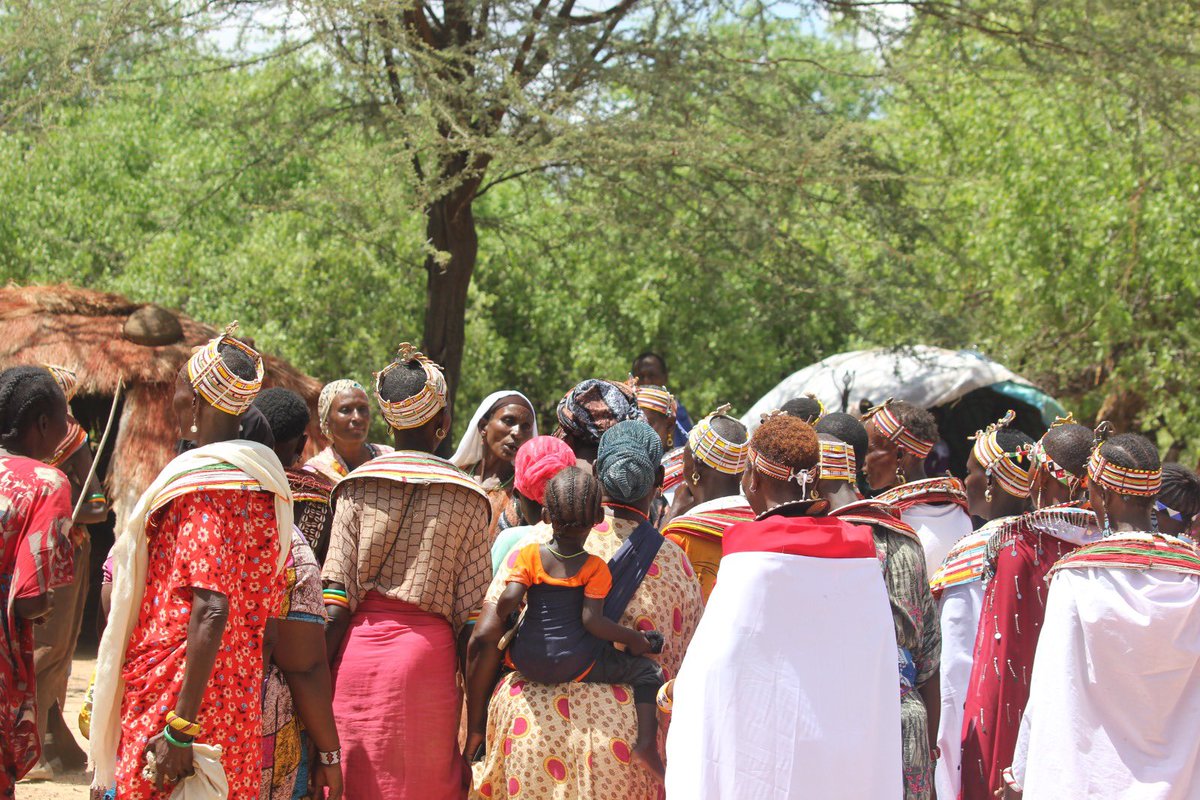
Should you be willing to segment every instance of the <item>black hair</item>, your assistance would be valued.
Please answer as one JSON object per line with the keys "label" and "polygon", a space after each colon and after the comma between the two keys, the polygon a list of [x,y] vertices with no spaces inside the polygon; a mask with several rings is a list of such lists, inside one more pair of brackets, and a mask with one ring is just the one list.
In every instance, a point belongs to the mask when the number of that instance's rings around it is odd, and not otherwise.
{"label": "black hair", "polygon": [[280,387],[271,387],[260,392],[253,404],[263,415],[269,424],[275,439],[279,442],[292,440],[304,434],[311,420],[309,408],[302,397],[294,391]]}
{"label": "black hair", "polygon": [[662,355],[653,351],[645,351],[636,356],[633,361],[631,367],[631,372],[636,372],[637,365],[642,362],[649,359],[657,360],[660,365],[664,375],[669,374],[669,371],[667,363]]}
{"label": "black hair", "polygon": [[1180,463],[1169,462],[1162,465],[1162,485],[1157,499],[1163,504],[1187,517],[1193,517],[1200,512],[1200,476]]}
{"label": "black hair", "polygon": [[852,446],[857,464],[860,470],[864,469],[868,446],[868,437],[865,427],[860,420],[849,414],[841,412],[832,412],[819,419],[813,428],[819,433],[830,434],[839,440]]}
{"label": "black hair", "polygon": [[933,414],[927,410],[906,401],[894,401],[887,406],[891,412],[901,424],[915,437],[924,441],[936,443],[941,437]]}
{"label": "black hair", "polygon": [[384,377],[379,388],[379,392],[382,398],[390,402],[396,402],[410,398],[420,392],[427,382],[427,377],[424,369],[419,361],[414,360],[406,362],[401,362],[401,366],[390,370]]}
{"label": "black hair", "polygon": [[996,443],[1006,453],[1018,453],[1018,456],[1008,456],[1009,460],[1026,470],[1031,469],[1032,463],[1029,449],[1035,443],[1029,435],[1018,429],[1010,428],[1001,428],[996,433]]}
{"label": "black hair", "polygon": [[43,367],[27,366],[18,366],[5,369],[0,375],[0,444],[8,446],[19,440],[27,427],[40,416],[53,414],[60,402],[65,405],[66,401],[61,389],[49,371]]}
{"label": "black hair", "polygon": [[599,481],[590,473],[578,467],[567,467],[556,474],[546,485],[544,507],[554,528],[575,530],[590,528],[594,521],[592,515],[600,498],[601,488]]}
{"label": "black hair", "polygon": [[808,396],[799,396],[786,401],[781,407],[781,411],[790,416],[798,418],[810,424],[814,424],[822,415],[822,405],[816,398]]}
{"label": "black hair", "polygon": [[1131,433],[1124,433],[1109,438],[1100,445],[1100,454],[1106,460],[1118,466],[1128,469],[1147,471],[1159,469],[1161,464],[1157,448],[1145,437]]}
{"label": "black hair", "polygon": [[254,381],[257,376],[257,367],[251,356],[241,349],[229,343],[223,343],[218,348],[218,352],[225,366],[235,375],[239,378],[246,381]]}
{"label": "black hair", "polygon": [[1070,423],[1051,428],[1042,439],[1042,446],[1048,456],[1061,467],[1076,477],[1085,476],[1088,461],[1094,444],[1094,433],[1084,425]]}
{"label": "black hair", "polygon": [[718,415],[711,418],[710,423],[715,432],[724,439],[734,444],[742,444],[749,440],[749,434],[747,429],[738,419],[723,415]]}

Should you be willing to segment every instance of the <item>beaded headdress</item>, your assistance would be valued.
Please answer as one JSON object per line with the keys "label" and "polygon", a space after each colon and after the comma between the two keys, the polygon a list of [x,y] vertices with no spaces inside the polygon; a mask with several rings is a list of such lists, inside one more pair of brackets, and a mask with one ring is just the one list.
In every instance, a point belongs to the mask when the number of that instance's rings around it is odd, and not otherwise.
{"label": "beaded headdress", "polygon": [[[440,367],[408,342],[399,345],[397,358],[375,375],[375,395],[385,419],[392,428],[398,430],[407,430],[419,427],[434,418],[446,405],[447,385]],[[425,374],[427,380],[421,390],[412,396],[399,401],[389,401],[382,398],[381,390],[384,378],[391,371],[414,361],[418,362]]]}
{"label": "beaded headdress", "polygon": [[1088,474],[1089,480],[1121,495],[1154,497],[1160,492],[1162,480],[1162,469],[1144,470],[1128,468],[1110,462],[1101,453],[1104,442],[1112,431],[1112,424],[1104,420],[1096,429],[1096,442],[1088,463]]}
{"label": "beaded headdress", "polygon": [[74,371],[58,365],[45,364],[44,366],[50,373],[63,392],[69,403],[74,397],[78,388],[78,376]]}
{"label": "beaded headdress", "polygon": [[1008,494],[1020,498],[1026,498],[1030,495],[1032,478],[1030,471],[1017,463],[1016,459],[1030,454],[1028,449],[1023,447],[1014,452],[1007,452],[998,444],[998,431],[1008,427],[1015,419],[1015,412],[1010,409],[1001,419],[975,434],[972,438],[975,442],[972,453],[987,475],[990,487],[992,480]]}
{"label": "beaded headdress", "polygon": [[810,469],[795,470],[786,465],[769,458],[751,446],[748,450],[748,461],[756,471],[770,478],[785,482],[794,482],[799,485],[802,491],[806,493],[809,486],[813,484],[820,478],[821,470],[819,463]]}
{"label": "beaded headdress", "polygon": [[874,422],[876,428],[883,437],[905,451],[920,459],[927,457],[937,442],[928,441],[917,437],[898,419],[890,407],[895,399],[889,397],[884,403],[869,410],[865,418]]}
{"label": "beaded headdress", "polygon": [[[1034,467],[1030,470],[1031,474],[1039,467],[1043,469],[1053,478],[1065,486],[1073,493],[1079,490],[1086,482],[1086,473],[1082,476],[1076,476],[1056,462],[1045,450],[1044,443],[1045,435],[1030,448],[1030,458]],[[1057,417],[1047,432],[1061,426],[1078,424],[1069,411],[1066,417]]]}
{"label": "beaded headdress", "polygon": [[677,410],[677,402],[673,395],[663,387],[650,385],[636,387],[637,405],[644,411],[655,412],[675,420]]}
{"label": "beaded headdress", "polygon": [[[264,375],[264,365],[259,353],[233,336],[239,324],[235,321],[229,325],[221,335],[211,340],[193,354],[187,363],[188,378],[193,389],[208,403],[215,408],[231,415],[240,415],[248,409],[261,388]],[[228,368],[221,356],[220,350],[224,345],[243,351],[255,365],[256,377],[249,381],[239,377]]]}
{"label": "beaded headdress", "polygon": [[745,471],[749,449],[749,442],[735,443],[722,437],[712,426],[712,419],[727,416],[732,406],[724,404],[696,424],[688,434],[688,447],[694,458],[714,469],[726,474],[737,475]]}
{"label": "beaded headdress", "polygon": [[855,485],[857,481],[857,472],[855,454],[852,446],[842,441],[829,441],[821,439],[819,443],[820,447],[820,472],[823,480],[843,480]]}
{"label": "beaded headdress", "polygon": [[52,466],[59,467],[88,441],[88,435],[75,419],[68,417],[68,433],[59,445],[51,458],[47,459],[47,463]]}

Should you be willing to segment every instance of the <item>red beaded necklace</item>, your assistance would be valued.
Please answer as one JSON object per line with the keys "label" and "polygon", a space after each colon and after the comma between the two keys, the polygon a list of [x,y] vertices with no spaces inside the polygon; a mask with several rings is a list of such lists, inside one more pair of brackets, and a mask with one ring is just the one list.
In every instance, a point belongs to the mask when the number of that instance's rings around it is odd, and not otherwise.
{"label": "red beaded necklace", "polygon": [[637,516],[644,520],[648,521],[649,519],[648,514],[637,508],[627,505],[611,501],[605,501],[601,504],[607,508],[624,510]]}

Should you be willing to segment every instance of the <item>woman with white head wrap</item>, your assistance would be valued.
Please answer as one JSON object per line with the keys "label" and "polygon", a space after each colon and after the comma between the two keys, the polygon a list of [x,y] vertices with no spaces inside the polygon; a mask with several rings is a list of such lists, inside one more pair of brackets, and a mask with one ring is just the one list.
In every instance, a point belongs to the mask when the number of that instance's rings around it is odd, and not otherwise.
{"label": "woman with white head wrap", "polygon": [[491,525],[491,534],[493,539],[498,531],[521,523],[518,510],[512,502],[512,489],[515,457],[520,446],[537,435],[536,415],[529,399],[518,391],[505,389],[492,393],[481,402],[470,421],[456,451],[450,460],[455,465],[473,477],[487,493],[493,509]]}

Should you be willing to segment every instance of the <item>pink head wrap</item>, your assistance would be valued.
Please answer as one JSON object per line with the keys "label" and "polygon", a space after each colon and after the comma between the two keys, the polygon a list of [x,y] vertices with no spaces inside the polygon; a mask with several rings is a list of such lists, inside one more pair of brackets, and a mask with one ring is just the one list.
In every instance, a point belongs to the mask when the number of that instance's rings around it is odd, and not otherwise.
{"label": "pink head wrap", "polygon": [[533,500],[540,504],[544,502],[545,490],[548,481],[562,470],[576,464],[575,454],[565,442],[555,437],[542,435],[534,437],[521,446],[516,455],[514,463],[515,474],[514,481],[515,487],[523,496]]}

